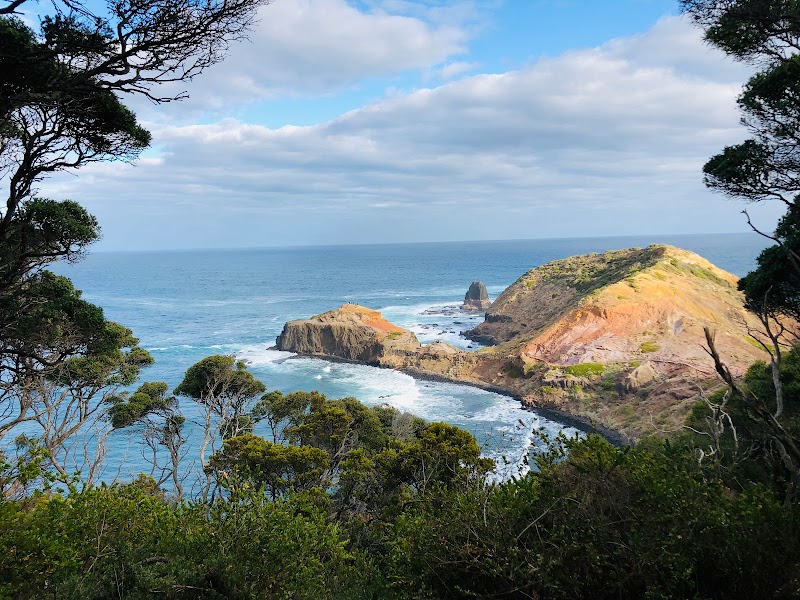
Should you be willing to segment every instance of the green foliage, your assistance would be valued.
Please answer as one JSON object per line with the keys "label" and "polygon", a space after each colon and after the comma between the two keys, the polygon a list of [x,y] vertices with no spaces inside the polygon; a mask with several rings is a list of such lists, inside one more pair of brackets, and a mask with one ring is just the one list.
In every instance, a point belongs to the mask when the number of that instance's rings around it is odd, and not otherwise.
{"label": "green foliage", "polygon": [[640,344],[639,348],[640,352],[645,353],[651,353],[656,352],[661,348],[658,344],[653,341],[647,341]]}
{"label": "green foliage", "polygon": [[[443,422],[426,425],[404,442],[390,435],[398,412],[387,407],[366,408],[351,399],[327,400],[321,394],[269,395],[270,405],[292,415],[294,426],[321,425],[307,415],[348,414],[347,426],[386,435],[348,446],[333,478],[324,477],[337,458],[313,445],[280,445],[251,434],[228,438],[209,464],[229,492],[212,502],[171,504],[152,479],[141,477],[131,485],[96,488],[63,496],[36,495],[19,501],[0,501],[0,566],[0,595],[18,598],[151,597],[153,593],[169,598],[646,598],[794,598],[800,589],[800,511],[796,503],[782,503],[767,487],[758,484],[734,490],[699,464],[691,446],[650,439],[635,447],[615,448],[597,436],[552,440],[536,457],[536,471],[492,485],[484,478],[490,466],[471,434]],[[331,448],[328,429],[305,438]],[[164,384],[144,384],[142,394],[164,395]],[[761,380],[763,365],[756,365],[748,377],[754,387]],[[692,414],[699,421],[707,415],[699,405]]]}
{"label": "green foliage", "polygon": [[51,457],[50,452],[40,446],[37,439],[23,434],[14,439],[13,449],[7,446],[0,454],[0,498],[25,498],[40,490],[50,490],[56,481],[53,475],[46,467]]}
{"label": "green foliage", "polygon": [[311,405],[321,405],[326,401],[325,396],[316,392],[296,392],[286,395],[277,390],[262,396],[251,411],[252,418],[257,422],[266,419],[276,425],[286,423],[293,425],[298,425]]}
{"label": "green foliage", "polygon": [[797,3],[792,0],[681,0],[682,8],[704,29],[706,39],[732,56],[758,65],[759,69],[745,85],[737,101],[752,137],[739,144],[727,147],[704,165],[705,184],[720,192],[749,201],[780,201],[788,209],[772,238],[778,244],[767,249],[758,257],[758,268],[740,281],[739,286],[744,291],[749,309],[770,315],[789,314],[797,318],[800,313],[798,301],[800,285],[800,219],[796,203],[800,188],[800,161],[797,154],[797,137],[800,130],[800,106],[796,100],[800,87],[800,14]]}
{"label": "green foliage", "polygon": [[103,327],[95,342],[95,346],[83,356],[75,356],[65,360],[61,366],[49,376],[52,380],[63,386],[86,384],[102,386],[130,386],[137,380],[142,368],[151,365],[154,361],[151,355],[138,345],[138,339],[133,336],[130,329],[113,322],[105,322]]}
{"label": "green foliage", "polygon": [[75,202],[71,201],[58,202],[40,198],[34,198],[21,204],[16,220],[8,233],[6,243],[0,247],[0,282],[9,286],[19,277],[33,268],[43,266],[57,259],[76,260],[82,257],[85,248],[99,238],[99,227],[96,219]]}
{"label": "green foliage", "polygon": [[561,393],[561,389],[553,386],[545,385],[546,386],[539,386],[538,390],[542,395],[547,396],[559,395]]}
{"label": "green foliage", "polygon": [[258,489],[263,487],[273,500],[284,495],[290,491],[301,491],[316,487],[326,487],[323,477],[329,465],[329,456],[326,451],[310,446],[285,446],[273,443],[251,433],[225,440],[223,448],[212,456],[209,461],[209,468],[225,488],[241,493],[241,489]]}
{"label": "green foliage", "polygon": [[491,459],[481,458],[481,450],[474,437],[470,433],[455,426],[439,422],[427,425],[418,436],[406,443],[395,442],[385,451],[376,457],[376,461],[397,484],[403,483],[423,492],[431,486],[457,487],[472,481],[480,481],[495,465]]}
{"label": "green foliage", "polygon": [[163,382],[149,382],[142,384],[131,396],[123,395],[112,399],[112,404],[108,410],[113,428],[127,427],[142,419],[147,415],[156,411],[166,409],[176,403],[176,399],[172,397],[166,397],[168,386]]}
{"label": "green foliage", "polygon": [[525,376],[525,370],[524,365],[521,366],[510,361],[503,365],[502,370],[503,373],[510,378],[515,379],[521,378]]}
{"label": "green foliage", "polygon": [[792,204],[780,220],[776,229],[775,236],[781,240],[782,246],[772,246],[762,251],[757,259],[758,268],[740,280],[739,287],[745,294],[748,308],[758,312],[766,308],[769,313],[785,313],[796,319],[800,319],[800,274],[792,260],[792,253],[800,255],[800,210]]}
{"label": "green foliage", "polygon": [[785,509],[766,491],[759,489],[733,496],[717,483],[704,482],[692,456],[666,445],[647,450],[614,448],[593,435],[584,440],[570,442],[569,457],[536,473],[490,488],[471,487],[467,492],[449,495],[441,504],[425,505],[398,518],[390,558],[398,588],[412,598],[456,597],[629,598],[670,598],[791,597],[797,592],[798,558],[797,537],[798,516],[795,508]]}
{"label": "green foliage", "polygon": [[22,292],[16,294],[0,295],[0,332],[4,341],[2,358],[10,361],[20,356],[30,357],[36,362],[36,368],[88,350],[92,351],[108,342],[109,331],[101,309],[83,300],[80,292],[74,288],[69,280],[46,271],[42,271],[27,278],[24,283]]}
{"label": "green foliage", "polygon": [[208,415],[204,437],[207,442],[215,435],[210,430],[211,421],[210,414],[219,418],[218,433],[224,439],[237,436],[251,430],[254,424],[253,416],[248,411],[255,399],[266,391],[266,386],[258,380],[248,371],[244,362],[236,359],[232,356],[212,355],[201,360],[186,371],[183,381],[174,390],[174,394],[188,397],[197,402]]}
{"label": "green foliage", "polygon": [[664,246],[652,245],[645,249],[611,251],[601,254],[591,254],[554,261],[538,268],[528,274],[529,278],[525,286],[531,289],[541,282],[556,281],[566,283],[582,294],[588,294],[593,291],[629,277],[648,267],[656,264],[664,254]]}
{"label": "green foliage", "polygon": [[257,381],[247,369],[244,361],[237,361],[233,356],[213,355],[203,359],[188,369],[183,380],[173,392],[177,395],[182,395],[200,401],[220,396],[235,396],[239,395],[253,397],[264,392],[266,388],[261,382]]}
{"label": "green foliage", "polygon": [[579,377],[593,378],[602,376],[605,369],[605,365],[598,363],[578,363],[580,364],[571,365],[563,367],[563,371],[568,374]]}
{"label": "green foliage", "polygon": [[721,287],[730,287],[733,285],[728,281],[721,278],[711,271],[697,264],[675,259],[673,258],[662,267],[666,270],[681,273],[688,274],[698,278],[707,280]]}
{"label": "green foliage", "polygon": [[64,497],[37,498],[27,502],[0,502],[0,545],[7,550],[0,554],[0,596],[19,598],[151,598],[154,594],[167,598],[370,598],[370,562],[346,550],[337,526],[327,522],[324,508],[312,497],[297,496],[284,502],[265,502],[256,495],[210,504],[171,505],[146,479],[131,485],[97,489]]}
{"label": "green foliage", "polygon": [[11,120],[11,129],[25,142],[31,132],[24,125],[24,121],[15,118],[17,112],[32,107],[49,108],[60,125],[60,136],[74,149],[80,149],[87,155],[105,154],[109,157],[134,155],[150,143],[150,134],[138,125],[132,112],[124,106],[112,91],[93,78],[76,78],[76,70],[61,60],[57,49],[71,47],[72,52],[96,48],[113,35],[111,31],[94,29],[78,21],[77,16],[46,16],[42,21],[43,40],[39,40],[31,29],[15,18],[0,17],[0,68],[5,76],[2,82],[3,100],[0,104],[0,118]]}
{"label": "green foliage", "polygon": [[[795,347],[784,355],[780,368],[780,376],[783,386],[783,391],[788,400],[787,408],[790,413],[800,412],[800,347]],[[763,361],[756,361],[748,370],[745,376],[745,382],[749,390],[766,401],[769,407],[774,411],[775,407],[775,389],[773,384],[771,367]]]}
{"label": "green foliage", "polygon": [[[689,413],[686,424],[690,429],[679,435],[677,439],[693,448],[696,453],[703,456],[704,468],[733,489],[741,489],[755,484],[767,486],[781,499],[795,503],[799,497],[794,475],[787,464],[787,458],[774,438],[774,429],[753,408],[761,404],[766,412],[773,415],[778,407],[771,365],[758,360],[748,370],[741,384],[745,400],[722,389],[709,396],[707,402],[698,402]],[[780,426],[790,442],[797,444],[800,439],[800,348],[796,347],[783,355],[779,371],[784,403],[783,413],[780,418]]]}

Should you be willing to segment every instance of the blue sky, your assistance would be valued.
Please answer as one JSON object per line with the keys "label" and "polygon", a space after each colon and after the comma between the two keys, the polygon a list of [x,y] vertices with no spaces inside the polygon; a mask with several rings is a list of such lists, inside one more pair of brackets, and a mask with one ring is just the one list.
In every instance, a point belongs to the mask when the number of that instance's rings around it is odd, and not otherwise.
{"label": "blue sky", "polygon": [[[614,38],[636,34],[646,30],[662,17],[678,14],[677,2],[667,0],[606,0],[602,2],[583,0],[498,0],[473,3],[441,2],[417,3],[423,5],[461,11],[454,16],[464,30],[463,52],[455,53],[451,63],[464,63],[466,73],[500,73],[520,68],[546,57],[552,57],[571,50],[594,47]],[[249,121],[272,127],[287,125],[309,125],[333,118],[342,113],[383,97],[388,91],[410,90],[437,83],[436,74],[425,68],[390,74],[386,77],[364,79],[349,86],[320,95],[289,96],[271,101],[254,103],[241,116]],[[351,2],[353,6],[369,11],[382,4],[374,2]],[[382,3],[388,8],[401,3]]]}
{"label": "blue sky", "polygon": [[[136,98],[125,99],[154,134],[154,144],[135,165],[101,163],[42,182],[41,195],[80,200],[99,218],[105,234],[99,248],[111,250],[431,241],[746,231],[739,202],[714,195],[702,186],[701,167],[710,155],[745,138],[734,100],[749,72],[702,43],[700,33],[678,14],[677,3],[658,0],[435,0],[276,0],[261,11],[250,41],[233,47],[227,60],[187,85],[162,89],[165,94],[189,90],[190,100],[157,106]],[[764,228],[773,226],[780,209],[766,205],[755,209],[755,217]]]}

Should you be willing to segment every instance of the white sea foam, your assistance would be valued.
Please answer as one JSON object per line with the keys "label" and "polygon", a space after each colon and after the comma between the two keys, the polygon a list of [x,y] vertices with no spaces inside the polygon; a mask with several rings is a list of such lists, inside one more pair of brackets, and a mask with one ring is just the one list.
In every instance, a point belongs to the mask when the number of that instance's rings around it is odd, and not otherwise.
{"label": "white sea foam", "polygon": [[422,344],[429,344],[438,341],[444,342],[450,345],[463,350],[472,350],[484,347],[474,342],[467,339],[461,335],[459,330],[448,329],[440,327],[433,327],[426,325],[418,325],[407,328],[414,333]]}
{"label": "white sea foam", "polygon": [[246,361],[249,365],[260,366],[282,362],[296,355],[293,353],[267,349],[267,343],[262,344],[257,344],[240,347],[234,353],[236,357]]}
{"label": "white sea foam", "polygon": [[331,378],[350,387],[354,390],[354,395],[364,402],[371,405],[387,403],[403,411],[413,412],[424,418],[429,418],[429,412],[423,404],[417,381],[406,374],[386,369],[341,363],[332,366]]}
{"label": "white sea foam", "polygon": [[[266,343],[239,347],[234,353],[254,367],[263,369],[264,380],[308,381],[307,389],[317,389],[335,397],[351,395],[368,405],[387,404],[419,416],[429,421],[445,421],[469,430],[483,447],[484,455],[495,460],[497,467],[494,477],[499,480],[524,473],[528,468],[528,453],[538,438],[533,431],[542,427],[551,435],[563,429],[560,425],[521,408],[519,402],[509,397],[462,385],[418,380],[398,371],[347,363],[333,363],[309,357],[298,358],[292,353],[268,350]],[[441,340],[457,347],[480,346],[460,336],[459,332],[475,326],[482,320],[482,315],[463,313],[452,301],[401,306],[388,306],[381,309],[387,319],[413,331],[424,344]]]}
{"label": "white sea foam", "polygon": [[392,322],[413,332],[424,345],[437,341],[441,341],[462,349],[476,349],[482,346],[463,337],[461,332],[475,327],[482,319],[482,315],[461,311],[458,304],[451,301],[400,306],[393,305],[381,308],[382,315]]}
{"label": "white sea foam", "polygon": [[[202,346],[197,346],[186,344],[180,344],[178,345],[167,346],[155,347],[147,348],[148,351],[161,351],[184,350],[195,350],[193,349],[205,348]],[[209,346],[208,348],[213,348]]]}
{"label": "white sea foam", "polygon": [[393,316],[395,318],[417,318],[427,311],[434,311],[437,309],[442,309],[449,306],[456,306],[451,302],[440,302],[436,303],[422,303],[407,305],[392,305],[383,307],[379,309],[382,314],[385,318],[389,318],[387,315]]}

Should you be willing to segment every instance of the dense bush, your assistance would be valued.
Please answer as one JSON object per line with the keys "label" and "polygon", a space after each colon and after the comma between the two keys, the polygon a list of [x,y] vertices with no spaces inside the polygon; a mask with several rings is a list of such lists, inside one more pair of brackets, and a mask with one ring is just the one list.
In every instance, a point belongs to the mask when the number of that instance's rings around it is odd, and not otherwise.
{"label": "dense bush", "polygon": [[0,554],[0,593],[9,598],[300,598],[369,597],[370,563],[347,550],[338,527],[326,519],[325,502],[313,496],[298,495],[287,501],[271,502],[258,495],[234,501],[221,500],[210,504],[173,505],[144,480],[130,485],[98,488],[66,497],[40,497],[23,502],[7,502],[0,505],[0,545],[6,550]]}
{"label": "dense bush", "polygon": [[377,487],[367,500],[343,504],[336,486],[290,493],[273,501],[266,489],[238,489],[235,494],[207,503],[173,503],[146,477],[128,485],[96,488],[62,497],[41,495],[0,504],[0,594],[10,598],[463,598],[792,598],[800,596],[800,516],[796,505],[779,503],[770,490],[758,484],[736,493],[699,466],[692,449],[654,441],[637,448],[615,448],[596,436],[570,441],[539,458],[539,471],[499,484],[489,484],[481,477],[454,478],[447,468],[423,488],[412,484],[406,467],[455,434],[436,424],[409,446],[392,448],[393,461],[364,476],[365,455],[341,471]]}

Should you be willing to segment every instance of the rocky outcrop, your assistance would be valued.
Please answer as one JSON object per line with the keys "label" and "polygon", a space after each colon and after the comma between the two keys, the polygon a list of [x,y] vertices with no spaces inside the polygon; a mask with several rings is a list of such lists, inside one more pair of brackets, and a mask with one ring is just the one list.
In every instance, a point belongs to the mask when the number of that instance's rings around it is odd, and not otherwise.
{"label": "rocky outcrop", "polygon": [[630,373],[625,376],[624,382],[627,391],[634,391],[643,388],[655,380],[658,374],[653,364],[648,361],[634,368]]}
{"label": "rocky outcrop", "polygon": [[440,341],[422,346],[414,334],[385,320],[379,312],[359,305],[347,304],[335,310],[306,319],[287,322],[276,340],[276,349],[301,355],[343,360],[381,367],[401,370],[425,377],[462,382],[481,387],[494,388],[491,384],[484,382],[487,373],[502,368],[502,362],[492,357],[462,350]]}
{"label": "rocky outcrop", "polygon": [[742,294],[737,289],[737,278],[691,252],[664,245],[655,245],[644,249],[633,249],[573,257],[544,265],[526,273],[495,300],[482,323],[464,335],[485,344],[495,344],[499,352],[514,352],[525,364],[550,363],[566,365],[578,363],[669,362],[709,370],[708,356],[703,349],[705,341],[703,327],[713,328],[726,351],[726,360],[734,372],[741,372],[754,361],[763,358],[763,351],[749,338],[748,330],[759,330],[759,322],[744,307]]}
{"label": "rocky outcrop", "polygon": [[420,344],[414,334],[383,319],[380,312],[353,304],[346,304],[338,309],[303,320],[287,322],[276,341],[277,349],[306,355],[337,358],[372,365],[381,366],[389,353],[420,349]]}
{"label": "rocky outcrop", "polygon": [[716,331],[717,346],[734,375],[741,375],[753,361],[766,358],[762,349],[748,335],[760,327],[756,319],[745,310],[736,277],[718,268],[695,253],[662,245],[574,257],[553,262],[529,271],[497,297],[486,313],[485,320],[467,336],[490,346],[470,353],[439,342],[423,347],[412,333],[388,323],[378,312],[352,304],[307,320],[286,323],[277,348],[308,355],[337,358],[402,370],[417,375],[465,383],[509,393],[527,405],[560,411],[632,438],[677,428],[697,398],[698,385],[707,391],[718,384],[713,366],[704,350],[706,326]]}
{"label": "rocky outcrop", "polygon": [[489,309],[491,303],[489,299],[485,285],[481,281],[472,282],[465,296],[464,302],[461,307],[464,310],[474,312],[483,312]]}

